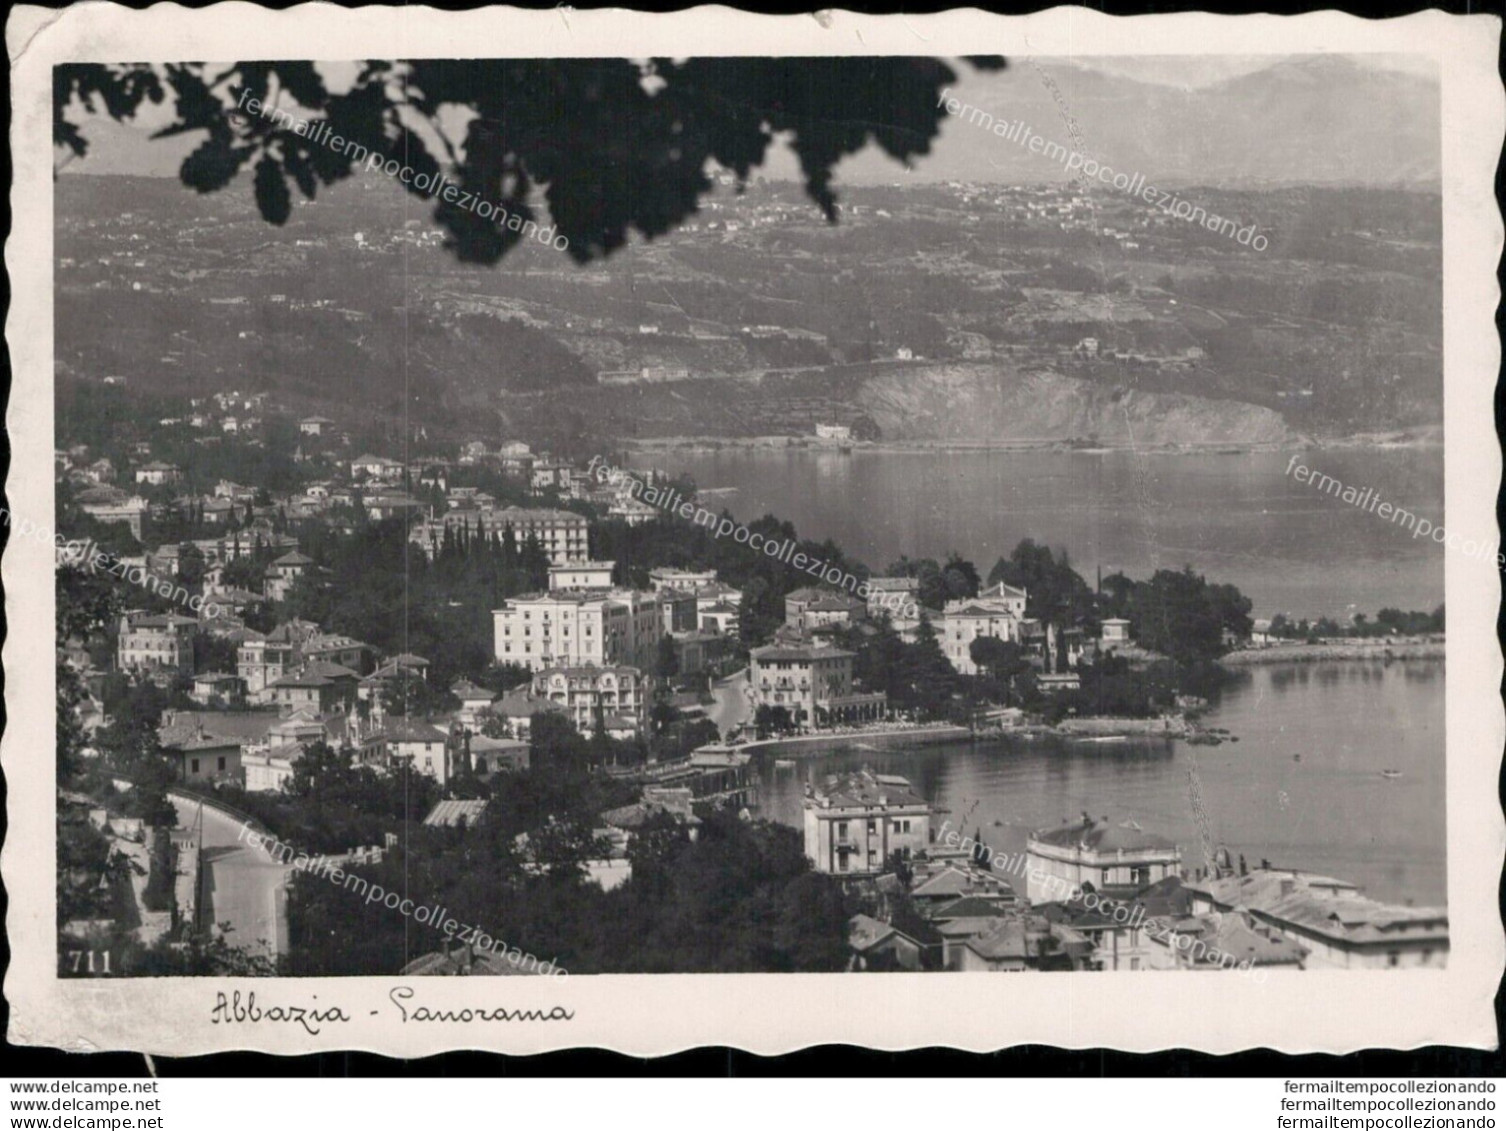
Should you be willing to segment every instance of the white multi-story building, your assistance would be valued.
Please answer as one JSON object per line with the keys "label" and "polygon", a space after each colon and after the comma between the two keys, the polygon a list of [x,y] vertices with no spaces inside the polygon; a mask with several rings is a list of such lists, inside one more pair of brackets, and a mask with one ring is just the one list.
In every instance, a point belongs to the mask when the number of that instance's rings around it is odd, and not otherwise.
{"label": "white multi-story building", "polygon": [[854,653],[820,644],[775,643],[751,650],[747,693],[752,707],[785,708],[796,725],[812,727],[825,724],[862,721],[882,718],[886,709],[886,695],[881,692],[865,694],[854,691],[852,677]]}
{"label": "white multi-story building", "polygon": [[1022,643],[1026,629],[1030,623],[1025,616],[1027,592],[1001,582],[981,591],[976,598],[948,601],[945,606],[942,624],[938,626],[944,653],[960,674],[976,674],[977,668],[971,657],[970,647],[973,641],[982,637],[991,637],[1012,643]]}
{"label": "white multi-story building", "polygon": [[904,777],[871,773],[866,769],[827,782],[822,788],[811,788],[804,801],[804,850],[818,872],[839,875],[872,875],[880,873],[895,855],[908,860],[928,846],[931,808]]}
{"label": "white multi-story building", "polygon": [[122,670],[146,672],[164,670],[191,673],[193,669],[193,638],[199,622],[194,619],[171,614],[155,615],[128,613],[122,617],[117,648],[117,663]]}
{"label": "white multi-story building", "polygon": [[1075,888],[1090,888],[1100,892],[1109,887],[1137,891],[1181,872],[1180,846],[1167,838],[1147,832],[1132,820],[1114,824],[1105,819],[1096,820],[1084,813],[1079,820],[1031,833],[1027,839],[1028,897],[1032,902],[1052,902],[1067,899]]}
{"label": "white multi-story building", "polygon": [[867,582],[869,594],[867,603],[870,615],[875,617],[885,612],[894,620],[915,620],[918,616],[919,580],[911,577],[870,577]]}
{"label": "white multi-story building", "polygon": [[641,729],[647,710],[650,682],[636,666],[572,666],[545,669],[535,676],[531,688],[534,697],[554,704],[564,711],[582,733],[591,733],[599,717],[607,732],[620,734]]}
{"label": "white multi-story building", "polygon": [[615,563],[611,561],[596,562],[582,561],[550,566],[549,572],[549,587],[551,591],[566,589],[608,589],[612,587],[612,575]]}
{"label": "white multi-story building", "polygon": [[488,535],[510,531],[516,548],[521,551],[531,535],[552,563],[558,565],[589,561],[588,524],[585,516],[574,512],[549,508],[539,508],[455,506],[443,515],[418,522],[411,529],[409,537],[432,561],[443,542],[446,529],[478,531]]}
{"label": "white multi-story building", "polygon": [[716,584],[718,580],[716,570],[697,571],[665,567],[660,567],[649,570],[650,584],[654,590],[672,589],[697,593]]}
{"label": "white multi-story building", "polygon": [[513,598],[494,613],[494,656],[499,663],[520,663],[535,671],[557,666],[631,664],[643,667],[651,666],[663,631],[662,613],[656,595],[628,590],[562,590]]}

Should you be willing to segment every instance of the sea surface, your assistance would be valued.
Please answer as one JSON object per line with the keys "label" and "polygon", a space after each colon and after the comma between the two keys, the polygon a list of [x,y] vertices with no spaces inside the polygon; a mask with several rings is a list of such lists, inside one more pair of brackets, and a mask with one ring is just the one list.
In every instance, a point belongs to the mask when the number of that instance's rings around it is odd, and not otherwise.
{"label": "sea surface", "polygon": [[[1028,832],[1089,812],[1175,838],[1189,868],[1202,863],[1202,850],[1189,799],[1188,770],[1196,766],[1214,839],[1254,866],[1263,860],[1349,879],[1377,898],[1428,906],[1445,904],[1444,711],[1444,660],[1339,662],[1259,666],[1240,671],[1204,721],[1239,738],[1211,748],[1169,739],[1090,744],[1050,738],[805,757],[786,767],[760,754],[760,815],[800,827],[805,783],[861,766],[909,777],[921,794],[947,811],[942,817],[1004,854],[1023,851]],[[1381,776],[1386,769],[1402,772],[1396,779]],[[1023,879],[1006,876],[1023,892]]]}
{"label": "sea surface", "polygon": [[[793,522],[801,537],[832,540],[877,572],[902,555],[942,559],[954,549],[976,564],[983,576],[1024,537],[1067,550],[1075,567],[1092,584],[1098,568],[1144,578],[1156,569],[1190,565],[1213,580],[1232,582],[1255,602],[1255,616],[1342,617],[1385,607],[1431,610],[1444,600],[1443,547],[1286,474],[1293,453],[1183,454],[1112,452],[873,450],[840,451],[727,449],[713,452],[654,452],[633,462],[691,474],[701,488],[737,488],[708,501],[745,521],[770,513]],[[1435,449],[1318,449],[1301,453],[1298,463],[1443,526],[1443,452]],[[1494,530],[1479,535],[1494,542]]]}

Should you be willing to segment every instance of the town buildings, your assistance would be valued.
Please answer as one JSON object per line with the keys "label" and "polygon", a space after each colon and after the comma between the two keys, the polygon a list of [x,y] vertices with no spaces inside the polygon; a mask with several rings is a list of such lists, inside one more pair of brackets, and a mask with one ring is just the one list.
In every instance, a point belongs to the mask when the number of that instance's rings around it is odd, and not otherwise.
{"label": "town buildings", "polygon": [[143,521],[149,511],[149,505],[144,498],[114,487],[102,485],[80,492],[76,499],[84,513],[101,522],[126,524],[135,538],[140,539],[143,534]]}
{"label": "town buildings", "polygon": [[551,591],[563,589],[609,589],[613,586],[612,576],[615,564],[609,561],[603,562],[581,561],[551,565],[549,569],[549,587]]}
{"label": "town buildings", "polygon": [[821,723],[881,718],[887,705],[884,693],[855,693],[852,680],[853,653],[823,644],[801,643],[776,643],[753,649],[750,655],[748,693],[754,707],[785,708],[796,726],[814,726]]}
{"label": "town buildings", "polygon": [[875,875],[885,870],[893,856],[906,861],[930,844],[930,805],[915,792],[907,779],[891,775],[875,774],[866,769],[827,781],[821,788],[809,787],[804,803],[804,849],[817,871],[838,875]]}
{"label": "town buildings", "polygon": [[873,618],[885,613],[894,619],[915,620],[919,614],[918,596],[919,592],[919,581],[915,577],[872,577],[867,580],[869,595],[867,601],[869,615]]}
{"label": "town buildings", "polygon": [[270,685],[271,699],[285,715],[305,708],[321,714],[350,709],[355,702],[359,674],[350,669],[323,661],[314,661],[302,665],[298,670],[275,681]]}
{"label": "town buildings", "polygon": [[660,567],[649,570],[650,585],[656,591],[671,589],[697,593],[718,583],[718,577],[715,570],[694,571],[669,567]]}
{"label": "town buildings", "polygon": [[295,550],[283,555],[272,562],[265,571],[264,590],[267,599],[275,601],[284,601],[293,587],[314,564],[312,559]]}
{"label": "town buildings", "polygon": [[1033,903],[1063,900],[1076,888],[1139,890],[1170,876],[1180,875],[1182,863],[1180,848],[1167,838],[1145,831],[1132,820],[1115,825],[1106,818],[1096,820],[1085,813],[1077,821],[1065,822],[1059,827],[1034,831],[1027,840],[1027,896]]}
{"label": "town buildings", "polygon": [[589,560],[588,522],[585,516],[571,511],[543,508],[498,507],[489,505],[454,507],[441,516],[420,521],[411,528],[408,538],[432,560],[443,544],[446,530],[493,536],[509,532],[516,549],[521,552],[532,538],[553,564],[560,565]]}
{"label": "town buildings", "polygon": [[493,613],[495,658],[502,663],[519,663],[536,672],[552,666],[629,664],[646,668],[652,667],[658,644],[664,633],[662,613],[654,594],[622,589],[563,589],[515,598]]}
{"label": "town buildings", "polygon": [[1028,629],[1033,625],[1025,617],[1027,595],[1025,590],[1001,582],[981,591],[976,598],[948,601],[944,608],[944,618],[939,630],[944,653],[960,674],[977,674],[977,666],[971,658],[971,643],[982,637],[992,637],[1008,643],[1024,644]]}
{"label": "town buildings", "polygon": [[194,668],[193,641],[199,622],[195,619],[170,613],[157,615],[138,613],[127,613],[122,616],[117,644],[117,664],[122,670],[147,673],[164,672],[191,674]]}
{"label": "town buildings", "polygon": [[391,770],[403,764],[436,780],[441,787],[447,786],[455,770],[448,733],[429,722],[392,716],[365,744],[380,750],[380,763]]}
{"label": "town buildings", "polygon": [[135,483],[157,486],[177,482],[181,477],[181,470],[174,465],[157,461],[153,461],[136,468],[134,474]]}
{"label": "town buildings", "polygon": [[242,765],[245,789],[249,792],[278,792],[293,778],[296,765],[311,745],[324,742],[338,749],[346,743],[348,720],[341,718],[323,719],[315,710],[299,709],[271,724],[262,739],[244,744],[242,750]]}
{"label": "town buildings", "polygon": [[1449,952],[1448,914],[1443,908],[1388,905],[1364,896],[1353,883],[1298,870],[1264,867],[1238,874],[1192,881],[1187,885],[1198,911],[1239,912],[1307,950],[1304,969],[1341,969],[1444,968]]}
{"label": "town buildings", "polygon": [[533,697],[547,701],[562,709],[580,731],[589,735],[598,724],[615,737],[627,737],[640,731],[646,717],[651,683],[638,668],[629,666],[606,666],[578,665],[548,668],[535,675],[531,687]]}

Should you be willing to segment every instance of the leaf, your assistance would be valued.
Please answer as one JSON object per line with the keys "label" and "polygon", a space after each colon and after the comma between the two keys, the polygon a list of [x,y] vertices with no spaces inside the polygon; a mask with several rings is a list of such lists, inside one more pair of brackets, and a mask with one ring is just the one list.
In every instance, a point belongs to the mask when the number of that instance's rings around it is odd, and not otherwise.
{"label": "leaf", "polygon": [[259,210],[264,219],[277,226],[285,224],[291,213],[291,196],[282,172],[276,162],[269,156],[265,156],[257,163],[254,181],[254,191]]}
{"label": "leaf", "polygon": [[307,198],[313,199],[316,193],[317,183],[314,173],[303,153],[297,150],[292,150],[286,153],[284,161],[285,166]]}
{"label": "leaf", "polygon": [[224,187],[235,176],[244,158],[238,156],[232,149],[227,138],[220,136],[212,136],[186,156],[180,168],[180,178],[185,185],[201,193],[208,193]]}

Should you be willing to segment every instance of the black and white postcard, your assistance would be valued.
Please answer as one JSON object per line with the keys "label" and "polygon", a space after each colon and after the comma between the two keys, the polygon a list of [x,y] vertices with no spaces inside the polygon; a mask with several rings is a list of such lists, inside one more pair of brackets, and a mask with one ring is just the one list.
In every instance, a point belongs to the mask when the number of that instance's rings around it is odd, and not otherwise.
{"label": "black and white postcard", "polygon": [[1506,117],[1495,62],[1500,21],[1478,17],[1108,17],[1070,8],[1030,16],[556,12],[124,7],[95,4],[12,16],[11,444],[4,565],[11,1040],[21,1043],[156,1052],[607,1048],[644,1056],[715,1043],[775,1054],[814,1044],[1325,1050],[1496,1042],[1492,1002],[1506,955],[1496,896],[1506,832],[1495,792],[1502,748],[1494,305],[1502,229],[1491,187]]}

